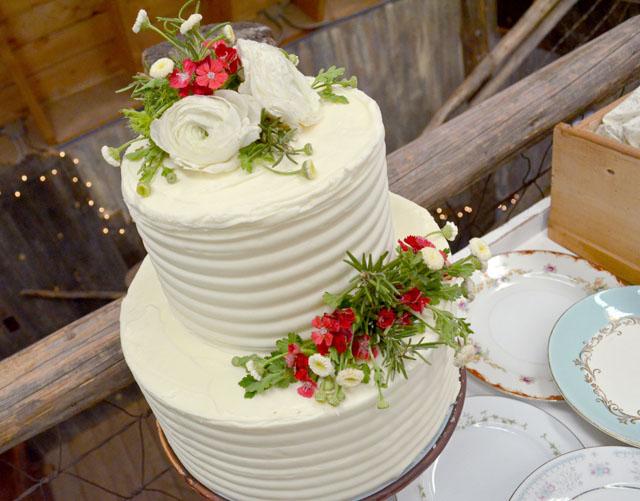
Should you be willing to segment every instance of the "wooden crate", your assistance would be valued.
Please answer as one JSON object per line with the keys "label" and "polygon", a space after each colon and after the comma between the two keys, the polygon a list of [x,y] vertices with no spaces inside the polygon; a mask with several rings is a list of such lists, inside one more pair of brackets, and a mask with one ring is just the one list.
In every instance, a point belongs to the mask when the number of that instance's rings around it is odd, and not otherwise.
{"label": "wooden crate", "polygon": [[602,266],[629,283],[640,283],[640,149],[619,142],[594,133],[604,115],[624,100],[625,96],[573,126],[562,123],[554,128],[553,147],[551,197],[551,211],[549,221],[549,237],[579,255]]}

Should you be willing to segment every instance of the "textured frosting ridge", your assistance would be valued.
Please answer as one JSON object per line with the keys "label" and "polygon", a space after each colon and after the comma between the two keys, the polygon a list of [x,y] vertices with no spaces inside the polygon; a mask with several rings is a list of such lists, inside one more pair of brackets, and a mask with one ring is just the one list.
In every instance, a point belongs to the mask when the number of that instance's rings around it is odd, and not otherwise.
{"label": "textured frosting ridge", "polygon": [[349,105],[323,104],[324,120],[301,131],[298,143],[312,143],[318,177],[311,181],[296,176],[285,178],[260,170],[250,175],[238,170],[221,176],[181,171],[178,183],[169,186],[160,179],[155,182],[153,196],[142,198],[135,193],[137,164],[127,161],[123,166],[123,192],[173,311],[187,328],[208,341],[231,350],[268,351],[278,338],[290,331],[305,332],[310,318],[322,311],[321,292],[342,290],[348,280],[348,267],[342,262],[346,252],[379,254],[392,249],[393,231],[389,211],[383,126],[377,104],[359,90],[345,90]]}
{"label": "textured frosting ridge", "polygon": [[[178,458],[194,477],[214,491],[233,500],[330,500],[351,499],[373,491],[397,477],[433,439],[440,429],[459,390],[458,371],[452,364],[452,351],[446,347],[426,352],[430,365],[418,361],[408,364],[409,380],[397,377],[385,393],[391,408],[383,410],[376,409],[377,396],[374,384],[348,389],[348,398],[337,408],[299,397],[292,388],[277,390],[246,401],[237,383],[243,372],[230,364],[231,354],[191,334],[173,314],[159,284],[155,269],[146,259],[123,302],[121,318],[121,340],[126,360]],[[428,233],[438,227],[426,211],[412,203],[392,195],[391,204],[397,236]],[[447,244],[440,237],[433,241],[441,249]]]}

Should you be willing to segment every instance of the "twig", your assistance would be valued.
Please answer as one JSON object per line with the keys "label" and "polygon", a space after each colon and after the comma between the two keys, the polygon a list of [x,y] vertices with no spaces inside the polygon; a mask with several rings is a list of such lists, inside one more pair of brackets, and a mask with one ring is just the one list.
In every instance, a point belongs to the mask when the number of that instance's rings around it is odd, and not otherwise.
{"label": "twig", "polygon": [[20,293],[21,296],[48,299],[61,299],[65,300],[86,299],[97,299],[112,300],[120,298],[125,295],[125,291],[102,291],[98,290],[88,291],[69,291],[42,289],[23,289]]}

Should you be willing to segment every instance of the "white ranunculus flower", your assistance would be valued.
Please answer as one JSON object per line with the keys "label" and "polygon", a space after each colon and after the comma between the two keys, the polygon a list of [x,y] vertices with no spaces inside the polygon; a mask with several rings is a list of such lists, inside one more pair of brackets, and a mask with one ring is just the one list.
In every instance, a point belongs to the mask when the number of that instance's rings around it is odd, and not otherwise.
{"label": "white ranunculus flower", "polygon": [[473,238],[469,240],[469,245],[471,253],[483,262],[487,261],[492,257],[491,251],[488,245],[484,241],[479,238]]}
{"label": "white ranunculus flower", "polygon": [[329,358],[319,354],[315,353],[309,357],[309,367],[314,373],[320,377],[326,377],[332,375],[334,372],[334,368],[332,363]]}
{"label": "white ranunculus flower", "polygon": [[134,23],[132,27],[132,31],[135,33],[139,33],[142,27],[148,23],[149,19],[147,13],[144,9],[140,9],[137,15]]}
{"label": "white ranunculus flower", "polygon": [[190,15],[188,19],[183,22],[180,27],[180,33],[184,35],[199,24],[202,19],[202,15],[198,13]]}
{"label": "white ranunculus flower", "polygon": [[435,248],[429,247],[425,247],[421,252],[426,263],[430,270],[438,270],[442,269],[445,263],[444,258],[439,250]]}
{"label": "white ranunculus flower", "polygon": [[347,388],[354,387],[360,384],[364,377],[364,372],[361,370],[353,368],[346,368],[340,371],[339,371],[336,377],[336,383],[343,387]]}
{"label": "white ranunculus flower", "polygon": [[268,112],[281,118],[291,126],[305,125],[311,125],[318,122],[321,117],[320,96],[311,87],[311,81],[303,75],[280,49],[270,45],[240,38],[237,42],[237,47],[244,71],[244,81],[239,88],[240,93],[252,95]]}
{"label": "white ranunculus flower", "polygon": [[150,130],[151,139],[163,150],[169,154],[171,162],[177,167],[214,173],[230,171],[239,166],[238,150],[257,140],[259,136],[260,107],[252,97],[229,90],[216,91],[214,96],[193,95],[183,98],[172,105],[160,118],[153,121]]}
{"label": "white ranunculus flower", "polygon": [[114,148],[106,145],[102,145],[101,152],[103,158],[106,162],[115,167],[120,167],[120,160],[118,151]]}
{"label": "white ranunculus flower", "polygon": [[458,227],[454,222],[448,221],[441,229],[442,234],[446,240],[451,241],[455,240],[458,234]]}
{"label": "white ranunculus flower", "polygon": [[167,57],[163,57],[155,61],[151,66],[149,70],[149,74],[153,79],[160,78],[164,78],[173,72],[175,64],[173,60]]}

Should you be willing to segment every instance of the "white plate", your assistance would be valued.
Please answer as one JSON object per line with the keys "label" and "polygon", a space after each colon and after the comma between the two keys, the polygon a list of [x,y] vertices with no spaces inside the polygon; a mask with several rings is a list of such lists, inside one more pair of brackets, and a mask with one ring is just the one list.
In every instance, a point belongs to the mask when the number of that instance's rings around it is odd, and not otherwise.
{"label": "white plate", "polygon": [[461,300],[458,305],[466,315],[474,332],[472,338],[477,352],[475,360],[467,366],[470,373],[497,389],[519,397],[555,401],[563,399],[553,379],[548,365],[547,346],[549,336],[556,321],[571,306],[585,297],[599,291],[620,285],[617,279],[610,273],[597,268],[585,260],[568,254],[549,251],[516,251],[494,256],[489,262],[486,272],[476,272],[473,276],[475,295],[472,301]]}
{"label": "white plate", "polygon": [[507,499],[526,475],[552,458],[569,451],[584,447],[578,438],[565,426],[549,414],[529,404],[506,397],[488,396],[477,396],[466,399],[461,418],[451,440],[437,460],[419,479],[397,495],[398,501],[456,501],[460,500],[491,501]]}
{"label": "white plate", "polygon": [[584,449],[565,454],[552,460],[529,475],[513,494],[510,501],[566,501],[570,500],[589,501],[636,501],[640,499],[640,450],[631,447],[613,446],[607,446]]}

